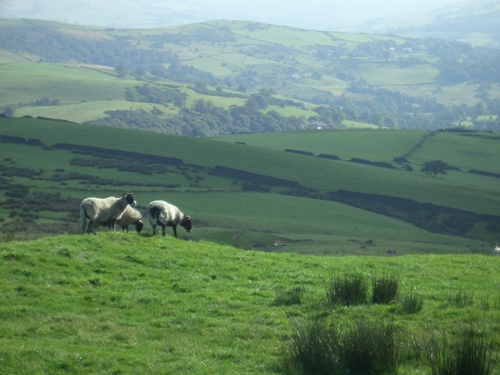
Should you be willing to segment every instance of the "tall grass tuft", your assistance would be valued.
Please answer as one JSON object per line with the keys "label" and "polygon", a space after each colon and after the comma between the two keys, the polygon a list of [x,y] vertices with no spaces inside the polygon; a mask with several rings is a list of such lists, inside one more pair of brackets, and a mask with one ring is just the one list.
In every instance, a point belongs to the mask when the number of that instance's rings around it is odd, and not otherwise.
{"label": "tall grass tuft", "polygon": [[431,349],[429,355],[429,361],[433,375],[489,375],[493,373],[493,369],[497,360],[490,349],[492,345],[492,341],[487,341],[483,334],[478,333],[474,329],[467,327],[462,330],[454,341],[450,341],[445,338],[440,341],[434,340],[431,345]]}
{"label": "tall grass tuft", "polygon": [[307,322],[300,326],[295,327],[289,347],[285,352],[283,364],[284,371],[288,375],[336,375],[359,374],[396,374],[399,366],[399,351],[395,338],[393,325],[380,322],[374,322],[368,323],[361,320],[342,328],[335,326],[328,325],[325,318],[319,318]]}
{"label": "tall grass tuft", "polygon": [[368,299],[368,285],[365,277],[360,274],[352,274],[354,275],[347,276],[347,275],[342,278],[338,276],[331,280],[328,286],[327,295],[327,299],[330,304],[340,304],[344,306],[357,305],[366,303]]}
{"label": "tall grass tuft", "polygon": [[396,374],[399,366],[399,348],[396,343],[394,326],[390,323],[386,324],[382,322],[368,322],[360,320],[356,323],[348,327],[344,333],[344,337],[342,341],[342,351],[341,356],[344,360],[346,369],[348,374]]}
{"label": "tall grass tuft", "polygon": [[286,375],[310,374],[312,375],[321,374],[339,374],[341,369],[338,345],[339,343],[338,330],[328,326],[325,317],[317,318],[298,324],[294,327],[289,346],[285,351],[283,365]]}
{"label": "tall grass tuft", "polygon": [[401,313],[408,314],[412,314],[420,312],[422,310],[424,302],[423,298],[412,291],[405,293],[401,293],[398,298],[398,309]]}
{"label": "tall grass tuft", "polygon": [[386,276],[372,278],[372,303],[379,304],[388,304],[394,301],[396,297],[398,288],[398,278],[394,275]]}

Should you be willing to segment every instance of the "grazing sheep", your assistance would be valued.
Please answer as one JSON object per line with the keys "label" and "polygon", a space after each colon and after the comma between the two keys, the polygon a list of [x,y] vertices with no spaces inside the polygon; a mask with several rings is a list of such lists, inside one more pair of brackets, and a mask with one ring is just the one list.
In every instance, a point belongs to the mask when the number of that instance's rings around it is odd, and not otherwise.
{"label": "grazing sheep", "polygon": [[498,244],[499,243],[490,243],[490,245],[492,249],[492,255],[500,255],[500,248]]}
{"label": "grazing sheep", "polygon": [[139,233],[142,231],[143,227],[142,215],[137,209],[130,207],[132,206],[127,205],[125,209],[117,219],[116,218],[115,226],[117,225],[121,227],[123,231],[128,231],[128,225],[134,225],[137,232]]}
{"label": "grazing sheep", "polygon": [[89,220],[87,228],[87,233],[91,233],[93,225],[94,226],[102,225],[109,222],[109,226],[114,229],[116,220],[125,209],[129,205],[135,206],[136,202],[133,193],[124,193],[120,198],[112,197],[104,198],[104,199],[92,197],[82,200],[80,207],[80,217],[82,224],[82,231],[85,233],[86,222],[88,218]]}
{"label": "grazing sheep", "polygon": [[151,201],[149,205],[149,220],[153,230],[153,235],[157,234],[157,227],[158,225],[162,227],[162,235],[166,236],[166,226],[172,226],[174,235],[177,239],[177,233],[176,229],[178,224],[185,228],[187,232],[191,232],[192,228],[192,221],[190,216],[183,214],[177,207],[162,200]]}

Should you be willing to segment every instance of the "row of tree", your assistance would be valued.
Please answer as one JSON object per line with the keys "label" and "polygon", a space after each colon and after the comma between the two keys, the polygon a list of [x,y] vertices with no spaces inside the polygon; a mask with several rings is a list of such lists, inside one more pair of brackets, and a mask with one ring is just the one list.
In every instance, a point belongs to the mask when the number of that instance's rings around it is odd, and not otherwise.
{"label": "row of tree", "polygon": [[[376,89],[358,82],[356,89],[368,92],[373,99],[355,102],[346,96],[332,97],[330,105],[322,105],[315,108],[316,116],[283,116],[274,110],[269,110],[269,105],[293,106],[304,108],[301,102],[276,98],[270,90],[264,89],[257,93],[250,95],[243,106],[233,106],[228,109],[217,106],[210,100],[195,100],[191,107],[186,107],[183,94],[175,89],[144,86],[136,88],[134,99],[162,104],[172,103],[180,108],[179,114],[166,119],[162,117],[163,111],[155,107],[149,112],[144,110],[128,111],[108,111],[108,117],[91,122],[95,124],[124,128],[133,128],[170,134],[187,135],[195,135],[205,137],[234,133],[269,132],[305,129],[308,122],[322,123],[331,128],[342,128],[345,120],[368,123],[387,128],[414,129],[438,129],[455,127],[463,121],[473,121],[474,129],[499,131],[500,119],[500,99],[487,100],[486,105],[479,103],[473,106],[462,105],[444,106],[434,99],[413,97],[383,89]],[[129,89],[127,96],[130,100],[132,96]]]}

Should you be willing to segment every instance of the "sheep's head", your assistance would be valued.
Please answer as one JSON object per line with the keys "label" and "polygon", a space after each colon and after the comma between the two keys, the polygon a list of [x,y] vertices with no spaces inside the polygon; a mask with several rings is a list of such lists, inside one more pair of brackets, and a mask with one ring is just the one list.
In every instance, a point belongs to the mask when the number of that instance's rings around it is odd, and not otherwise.
{"label": "sheep's head", "polygon": [[192,230],[192,220],[190,216],[186,215],[182,220],[180,223],[181,226],[186,229],[187,232],[191,232]]}
{"label": "sheep's head", "polygon": [[127,203],[133,207],[135,207],[136,203],[134,195],[131,193],[124,193],[123,195],[122,193],[122,198],[126,199]]}
{"label": "sheep's head", "polygon": [[142,230],[144,225],[142,220],[138,220],[135,224],[135,226],[137,233],[141,233]]}

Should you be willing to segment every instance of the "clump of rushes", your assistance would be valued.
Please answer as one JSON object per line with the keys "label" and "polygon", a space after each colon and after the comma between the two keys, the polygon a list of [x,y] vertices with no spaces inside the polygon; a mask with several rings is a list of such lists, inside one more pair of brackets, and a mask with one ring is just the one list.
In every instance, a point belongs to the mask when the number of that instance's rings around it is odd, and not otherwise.
{"label": "clump of rushes", "polygon": [[412,314],[417,313],[421,311],[423,307],[424,301],[422,297],[412,291],[409,292],[401,293],[398,298],[398,307],[399,311],[405,314]]}
{"label": "clump of rushes", "polygon": [[374,277],[372,280],[372,303],[379,304],[388,304],[394,301],[396,297],[398,288],[398,278],[394,275],[388,275],[390,276]]}
{"label": "clump of rushes", "polygon": [[484,334],[478,332],[469,326],[462,329],[454,340],[449,340],[446,337],[440,340],[432,340],[429,352],[429,362],[431,367],[432,375],[489,375],[493,373],[493,369],[497,361],[497,357],[491,352],[492,341],[485,338]]}
{"label": "clump of rushes", "polygon": [[285,352],[283,366],[285,373],[289,375],[323,374],[328,375],[366,374],[396,374],[399,366],[399,347],[396,342],[393,325],[381,321],[367,322],[359,320],[348,325],[341,327],[327,323],[326,318],[322,317],[307,321],[301,325],[296,326],[290,340],[290,344]]}
{"label": "clump of rushes", "polygon": [[365,277],[360,274],[355,274],[351,275],[347,275],[342,278],[338,275],[329,282],[327,293],[327,299],[330,304],[339,304],[343,306],[358,305],[366,303],[368,299],[368,284]]}

